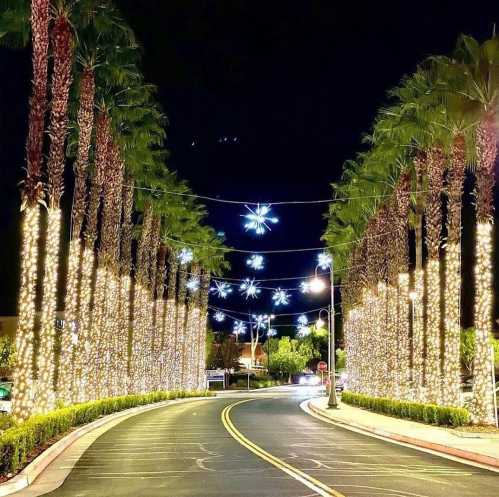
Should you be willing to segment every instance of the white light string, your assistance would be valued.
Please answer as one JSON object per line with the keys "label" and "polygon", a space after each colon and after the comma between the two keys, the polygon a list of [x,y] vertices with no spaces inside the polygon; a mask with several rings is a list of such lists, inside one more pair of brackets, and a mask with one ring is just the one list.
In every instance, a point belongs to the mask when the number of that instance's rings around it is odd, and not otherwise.
{"label": "white light string", "polygon": [[[149,191],[156,194],[160,193],[164,194],[188,197],[194,198],[202,200],[227,204],[246,205],[253,205],[266,204],[274,206],[285,205],[323,204],[330,203],[341,202],[351,200],[355,200],[375,198],[384,198],[392,196],[393,193],[359,196],[345,197],[329,199],[309,200],[302,200],[257,202],[224,199],[190,193],[165,190],[157,188],[153,188],[136,186],[123,186],[123,188],[132,188],[138,190]],[[429,193],[429,191],[427,190],[407,192],[410,194],[416,195]]]}
{"label": "white light string", "polygon": [[[354,244],[363,240],[365,237],[333,245],[311,248],[291,249],[269,250],[260,251],[239,249],[226,247],[217,247],[209,245],[185,242],[177,239],[166,236],[163,236],[163,240],[168,240],[172,242],[191,247],[205,248],[227,252],[232,252],[250,254],[267,254],[288,253],[309,252],[314,251],[318,252],[342,246]],[[386,232],[376,235],[372,235],[367,238],[376,238],[388,235],[395,231]]]}

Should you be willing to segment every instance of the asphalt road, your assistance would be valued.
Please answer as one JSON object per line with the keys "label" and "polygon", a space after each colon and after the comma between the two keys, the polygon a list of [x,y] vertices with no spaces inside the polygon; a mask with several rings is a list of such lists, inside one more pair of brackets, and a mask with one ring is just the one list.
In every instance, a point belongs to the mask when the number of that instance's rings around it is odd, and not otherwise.
{"label": "asphalt road", "polygon": [[[231,407],[229,422],[240,435],[240,440],[234,439],[220,419],[225,408],[243,399],[225,397],[212,400],[181,404],[155,410],[127,419],[102,435],[84,454],[62,486],[47,495],[54,497],[270,497],[309,497],[320,495],[355,497],[497,497],[499,493],[499,474],[455,462],[330,425],[307,415],[298,407],[306,389],[298,388],[277,391],[273,399],[257,394],[252,400]],[[327,489],[322,494],[300,480],[300,474]]]}

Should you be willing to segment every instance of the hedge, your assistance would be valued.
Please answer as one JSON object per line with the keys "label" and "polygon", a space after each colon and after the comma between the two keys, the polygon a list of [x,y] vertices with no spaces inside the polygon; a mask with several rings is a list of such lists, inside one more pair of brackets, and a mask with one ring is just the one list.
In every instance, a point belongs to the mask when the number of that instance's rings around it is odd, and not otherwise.
{"label": "hedge", "polygon": [[0,434],[0,474],[5,475],[15,473],[26,465],[30,456],[34,454],[36,449],[42,448],[52,439],[67,432],[72,428],[89,423],[102,416],[134,407],[173,399],[200,396],[211,396],[211,392],[203,391],[186,392],[182,391],[160,391],[144,394],[115,397],[102,399],[74,405],[57,409],[46,414],[34,415],[23,423],[8,429]]}
{"label": "hedge", "polygon": [[452,426],[456,427],[466,425],[470,423],[471,419],[469,411],[464,408],[447,407],[431,404],[427,404],[403,400],[399,400],[385,397],[375,397],[348,391],[343,391],[341,398],[342,402],[358,407],[393,416],[423,422],[428,424]]}

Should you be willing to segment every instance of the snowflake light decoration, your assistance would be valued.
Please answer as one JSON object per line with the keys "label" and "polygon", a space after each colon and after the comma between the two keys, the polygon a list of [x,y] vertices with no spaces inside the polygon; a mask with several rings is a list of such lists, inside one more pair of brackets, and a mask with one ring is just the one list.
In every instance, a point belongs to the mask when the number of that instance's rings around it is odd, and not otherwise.
{"label": "snowflake light decoration", "polygon": [[251,297],[252,298],[257,298],[260,293],[262,289],[258,288],[259,283],[255,283],[255,279],[246,278],[240,286],[239,289],[241,293],[245,294],[246,298],[246,300]]}
{"label": "snowflake light decoration", "polygon": [[267,204],[263,205],[257,204],[256,208],[253,209],[247,205],[244,205],[249,212],[246,214],[242,215],[246,220],[244,227],[246,231],[253,230],[258,235],[263,235],[267,230],[271,231],[269,224],[274,224],[278,223],[278,218],[270,216],[271,206]]}
{"label": "snowflake light decoration", "polygon": [[215,281],[214,280],[215,286],[210,288],[210,292],[214,293],[218,297],[224,299],[226,299],[231,292],[232,294],[232,289],[231,285],[225,282],[216,280]]}
{"label": "snowflake light decoration", "polygon": [[298,328],[297,335],[298,337],[303,338],[311,333],[310,328],[307,326],[302,326]]}
{"label": "snowflake light decoration", "polygon": [[300,284],[300,289],[303,294],[307,294],[311,292],[311,286],[309,281],[307,279],[306,281],[302,281]]}
{"label": "snowflake light decoration", "polygon": [[262,270],[264,267],[264,257],[261,255],[257,254],[253,254],[248,258],[246,262],[248,266],[257,271]]}
{"label": "snowflake light decoration", "polygon": [[303,314],[298,317],[297,322],[299,326],[307,326],[308,324],[308,318],[306,317],[307,316]]}
{"label": "snowflake light decoration", "polygon": [[302,338],[307,335],[310,334],[310,329],[308,326],[308,320],[307,315],[303,314],[298,317],[297,322],[297,326],[298,330],[297,335]]}
{"label": "snowflake light decoration", "polygon": [[323,253],[319,253],[317,257],[318,265],[322,270],[326,270],[330,268],[331,267],[332,259],[331,255],[326,252],[321,252]]}
{"label": "snowflake light decoration", "polygon": [[199,278],[193,277],[189,279],[186,285],[187,289],[192,293],[197,292],[200,286],[200,282]]}
{"label": "snowflake light decoration", "polygon": [[272,297],[275,306],[284,305],[288,305],[290,300],[290,294],[284,289],[279,288],[275,290],[274,291]]}
{"label": "snowflake light decoration", "polygon": [[246,326],[244,322],[238,320],[234,322],[233,333],[234,335],[238,336],[246,333]]}
{"label": "snowflake light decoration", "polygon": [[260,314],[261,315],[254,315],[252,316],[254,321],[253,324],[253,328],[257,330],[264,329],[266,328],[267,324],[268,317],[269,316]]}
{"label": "snowflake light decoration", "polygon": [[181,265],[185,265],[193,261],[193,253],[192,249],[183,247],[185,248],[182,248],[179,254],[178,253],[178,258],[180,262]]}
{"label": "snowflake light decoration", "polygon": [[218,311],[214,313],[213,318],[214,316],[215,321],[219,322],[223,322],[224,321],[226,316],[225,315],[223,312],[219,311]]}

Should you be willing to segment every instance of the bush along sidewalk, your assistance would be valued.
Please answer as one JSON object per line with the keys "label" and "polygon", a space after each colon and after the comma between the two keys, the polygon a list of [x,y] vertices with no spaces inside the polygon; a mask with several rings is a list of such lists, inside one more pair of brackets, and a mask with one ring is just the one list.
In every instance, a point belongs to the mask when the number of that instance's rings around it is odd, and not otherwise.
{"label": "bush along sidewalk", "polygon": [[375,412],[434,425],[452,426],[456,427],[470,424],[471,419],[469,411],[465,408],[447,407],[431,404],[427,404],[389,398],[383,397],[375,397],[362,394],[344,391],[341,397],[342,402],[357,407],[369,410]]}
{"label": "bush along sidewalk", "polygon": [[150,393],[107,398],[61,408],[42,415],[33,415],[23,423],[5,430],[0,436],[0,475],[4,477],[16,473],[28,463],[31,457],[42,449],[47,447],[53,439],[68,432],[73,428],[92,422],[102,416],[139,406],[175,399],[205,396],[213,396],[209,391],[159,391]]}

